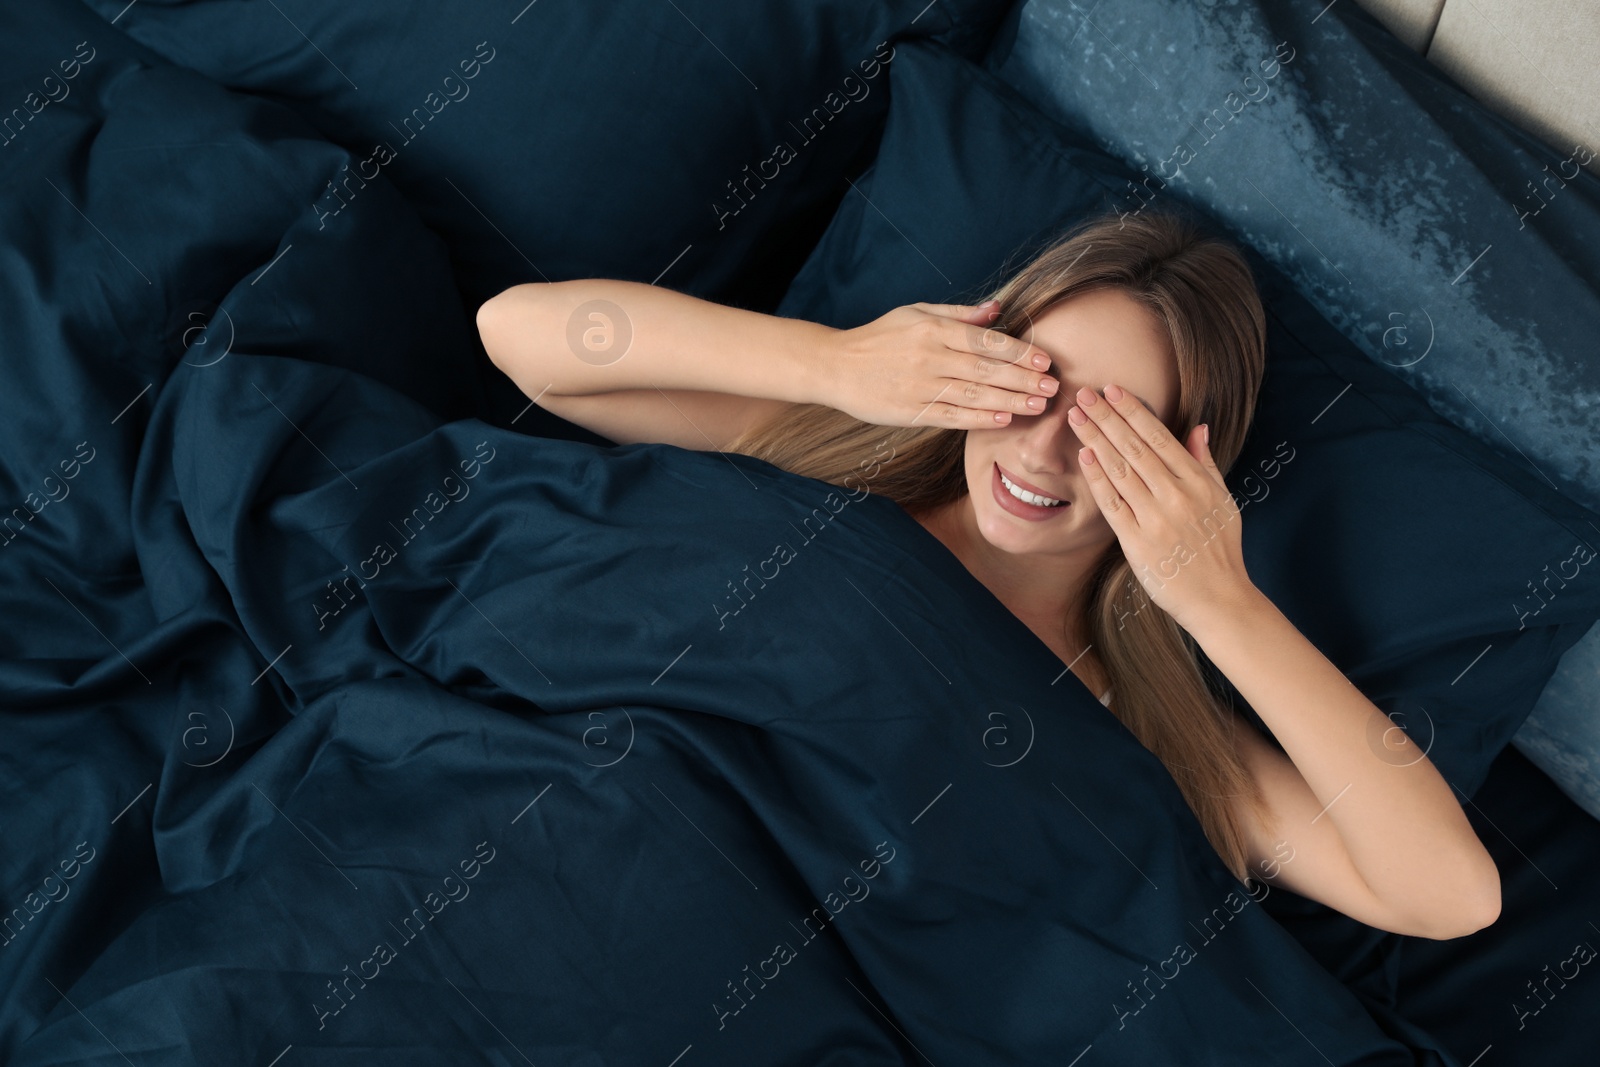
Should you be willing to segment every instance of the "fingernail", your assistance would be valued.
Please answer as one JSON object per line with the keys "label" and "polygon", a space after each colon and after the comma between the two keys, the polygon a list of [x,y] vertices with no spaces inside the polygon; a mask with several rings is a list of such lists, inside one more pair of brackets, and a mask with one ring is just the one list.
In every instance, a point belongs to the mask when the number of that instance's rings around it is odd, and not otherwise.
{"label": "fingernail", "polygon": [[1047,369],[1049,365],[1049,360],[1044,355],[1036,353],[1032,358],[1032,363],[1035,368],[1041,370]]}
{"label": "fingernail", "polygon": [[1202,443],[1208,446],[1209,444],[1209,428],[1208,424],[1201,424],[1202,434]]}
{"label": "fingernail", "polygon": [[1108,384],[1104,389],[1104,394],[1107,400],[1114,403],[1121,400],[1123,395],[1122,389],[1118,386],[1114,384]]}

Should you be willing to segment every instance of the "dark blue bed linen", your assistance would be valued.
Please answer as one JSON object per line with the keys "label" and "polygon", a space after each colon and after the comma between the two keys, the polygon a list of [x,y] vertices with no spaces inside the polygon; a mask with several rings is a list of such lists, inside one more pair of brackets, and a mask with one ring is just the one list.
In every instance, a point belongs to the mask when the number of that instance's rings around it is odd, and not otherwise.
{"label": "dark blue bed linen", "polygon": [[1503,910],[1495,924],[1466,937],[1443,942],[1381,935],[1287,893],[1274,895],[1264,908],[1360,995],[1377,1019],[1400,1020],[1440,1038],[1464,1065],[1586,1065],[1593,1057],[1596,1018],[1600,1018],[1600,984],[1586,982],[1583,945],[1600,950],[1592,902],[1600,898],[1600,823],[1567,798],[1543,772],[1513,746],[1496,758],[1483,786],[1464,807],[1466,814],[1500,869]]}
{"label": "dark blue bed linen", "polygon": [[[0,602],[10,623],[0,631],[0,658],[67,662],[106,648],[78,611],[116,616],[138,633],[188,605],[180,596],[165,603],[138,578],[143,570],[167,566],[168,546],[141,558],[125,530],[150,516],[132,509],[134,466],[153,407],[177,368],[203,369],[239,356],[293,353],[297,359],[336,365],[385,383],[447,419],[478,409],[473,332],[453,286],[444,248],[391,187],[379,182],[338,227],[320,231],[306,199],[350,159],[278,105],[234,94],[152,56],[73,3],[11,12],[0,40],[0,94],[24,104],[35,90],[62,96],[32,116],[0,151],[0,347],[8,374],[0,405],[6,436],[0,473]],[[39,576],[71,579],[58,595]],[[59,62],[81,56],[70,80]]]}
{"label": "dark blue bed linen", "polygon": [[857,154],[876,138],[887,102],[882,88],[896,40],[934,37],[974,56],[987,45],[1010,0],[777,0],[732,4],[717,0],[616,0],[593,3],[356,0],[352,2],[207,0],[172,3],[85,0],[102,17],[167,58],[225,85],[285,101],[356,157],[351,170],[314,199],[330,216],[361,194],[362,177],[380,172],[401,189],[448,244],[470,306],[517,282],[600,276],[654,281],[716,299],[778,297],[803,255],[831,212],[830,190]]}
{"label": "dark blue bed linen", "polygon": [[91,39],[102,50],[0,156],[5,314],[0,317],[0,488],[39,509],[0,550],[5,618],[0,673],[0,1061],[174,1063],[729,1063],[1120,1063],[1451,1064],[1447,1057],[1394,1040],[1231,881],[1163,769],[945,549],[886,499],[838,490],[743,457],[534,439],[473,419],[472,351],[440,243],[381,181],[325,230],[303,199],[350,159],[278,105],[215,88],[59,8],[6,15],[1,89],[22,98],[31,62]]}
{"label": "dark blue bed linen", "polygon": [[1600,947],[1600,917],[1592,905],[1600,896],[1600,823],[1566,800],[1536,765],[1512,748],[1502,755],[1467,813],[1501,868],[1505,898],[1522,903],[1485,931],[1450,942],[1412,941],[1398,958],[1396,980],[1398,1010],[1433,1032],[1448,1037],[1464,1062],[1481,1055],[1480,1065],[1581,1064],[1592,1062],[1600,1007],[1600,983],[1589,982]]}
{"label": "dark blue bed linen", "polygon": [[[151,1063],[290,1053],[311,1062],[379,1047],[393,1062],[508,1062],[512,1044],[535,1063],[591,1052],[597,1062],[665,1062],[687,1047],[706,1062],[914,1062],[917,1048],[937,1062],[1060,1063],[1092,1044],[1099,1063],[1147,1063],[1198,1040],[1208,1051],[1185,1062],[1428,1063],[1382,1037],[1354,1001],[1229,881],[1165,772],[1080,685],[1051,686],[1060,664],[922,529],[881,496],[855,501],[756,461],[647,445],[616,449],[531,439],[464,419],[413,438],[422,411],[363,378],[285,358],[255,357],[174,375],[155,412],[140,485],[159,500],[174,500],[170,585],[187,582],[199,605],[139,635],[102,620],[129,660],[109,654],[70,681],[38,665],[8,665],[5,690],[84,716],[69,732],[35,713],[38,736],[94,760],[93,721],[128,738],[130,752],[99,766],[89,798],[31,832],[38,856],[85,841],[98,853],[77,876],[78,908],[118,886],[130,914],[101,932],[77,927],[73,958],[6,955],[19,986],[8,1002],[42,1017],[9,1062],[58,1062],[97,1053],[108,1039]],[[1183,943],[1195,954],[1145,1007],[1126,989]],[[726,989],[780,945],[797,955],[743,1006]],[[749,564],[772,576],[735,615],[726,585]],[[414,528],[396,529],[432,492],[461,494]],[[840,916],[813,944],[799,923],[819,902]],[[412,940],[399,922],[419,904],[439,914]],[[250,382],[298,418],[298,431],[247,389]],[[199,726],[219,743],[216,752],[178,733]],[[774,541],[791,545],[795,556],[771,571]],[[74,922],[58,912],[33,945]],[[53,980],[100,1030],[48,987]]]}

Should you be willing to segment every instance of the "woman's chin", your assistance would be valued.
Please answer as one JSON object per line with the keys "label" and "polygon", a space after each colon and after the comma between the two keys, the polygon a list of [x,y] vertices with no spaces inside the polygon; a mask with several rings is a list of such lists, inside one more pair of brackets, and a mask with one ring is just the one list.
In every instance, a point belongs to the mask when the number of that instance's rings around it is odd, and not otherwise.
{"label": "woman's chin", "polygon": [[[1013,554],[1022,554],[1044,552],[1059,552],[1083,547],[1086,538],[1093,535],[1089,530],[1066,531],[1059,525],[1021,520],[996,507],[985,509],[975,516],[978,532],[988,544],[999,550]],[[1115,536],[1107,530],[1107,543],[1115,541]]]}
{"label": "woman's chin", "polygon": [[1000,550],[1017,554],[1036,551],[1053,546],[1060,538],[1043,536],[1043,532],[1036,524],[1019,522],[1016,518],[1002,512],[989,511],[978,517],[977,525],[980,533],[989,544]]}

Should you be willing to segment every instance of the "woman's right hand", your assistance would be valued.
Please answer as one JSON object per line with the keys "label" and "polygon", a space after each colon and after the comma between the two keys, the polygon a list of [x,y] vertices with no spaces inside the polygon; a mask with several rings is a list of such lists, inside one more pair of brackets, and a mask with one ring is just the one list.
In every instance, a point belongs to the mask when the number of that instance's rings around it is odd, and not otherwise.
{"label": "woman's right hand", "polygon": [[836,332],[822,359],[828,405],[864,421],[882,426],[936,426],[965,429],[990,429],[1008,424],[1013,415],[1040,414],[1060,383],[1047,373],[1051,357],[1038,347],[985,326],[999,314],[992,304],[974,306],[918,303],[898,307],[866,325]]}

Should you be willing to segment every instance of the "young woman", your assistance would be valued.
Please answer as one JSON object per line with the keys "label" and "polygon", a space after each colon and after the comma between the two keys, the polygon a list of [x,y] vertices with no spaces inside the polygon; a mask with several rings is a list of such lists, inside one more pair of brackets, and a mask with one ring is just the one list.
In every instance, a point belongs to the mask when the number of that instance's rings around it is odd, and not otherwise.
{"label": "young woman", "polygon": [[[515,286],[484,304],[476,320],[491,359],[542,407],[620,444],[645,441],[750,454],[799,474],[841,485],[887,436],[895,451],[869,488],[899,503],[993,592],[1169,769],[1224,863],[1243,881],[1270,879],[1378,928],[1432,938],[1460,937],[1494,922],[1500,907],[1499,874],[1438,770],[1252,585],[1243,565],[1239,511],[1222,478],[1247,436],[1265,364],[1265,317],[1247,265],[1232,247],[1177,217],[1151,214],[1088,221],[1050,246],[977,307],[913,303],[848,331],[736,309],[639,283],[593,280]],[[1269,728],[1276,746],[1227,704],[1209,671],[1220,671]]]}

